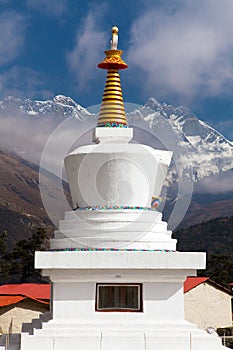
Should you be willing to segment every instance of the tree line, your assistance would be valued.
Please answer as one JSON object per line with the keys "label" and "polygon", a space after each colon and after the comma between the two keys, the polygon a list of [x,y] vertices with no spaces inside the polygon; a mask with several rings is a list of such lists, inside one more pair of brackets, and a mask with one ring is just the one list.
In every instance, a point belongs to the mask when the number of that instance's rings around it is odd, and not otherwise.
{"label": "tree line", "polygon": [[[198,275],[209,277],[216,282],[227,287],[229,283],[233,282],[233,216],[228,218],[221,218],[215,219],[187,228],[174,232],[173,237],[178,239],[177,251],[198,251],[207,252],[207,265],[205,270],[198,271]],[[16,242],[10,251],[8,243],[9,239],[7,231],[0,232],[0,284],[11,283],[47,282],[49,280],[41,277],[39,270],[35,270],[34,265],[34,260],[35,250],[40,251],[45,250],[48,246],[48,238],[44,228],[37,228],[28,239],[23,239]]]}
{"label": "tree line", "polygon": [[192,226],[188,228],[180,229],[173,233],[174,238],[178,239],[177,249],[180,251],[198,251],[207,253],[207,262],[206,269],[198,271],[198,275],[209,277],[216,282],[227,287],[229,283],[233,282],[233,216],[229,217],[224,217],[218,218]]}

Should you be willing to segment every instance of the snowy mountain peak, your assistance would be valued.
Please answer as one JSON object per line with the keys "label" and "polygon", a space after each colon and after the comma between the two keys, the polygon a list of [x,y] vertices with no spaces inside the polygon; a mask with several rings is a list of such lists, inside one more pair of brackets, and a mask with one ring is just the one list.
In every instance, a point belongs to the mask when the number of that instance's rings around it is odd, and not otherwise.
{"label": "snowy mountain peak", "polygon": [[206,177],[226,171],[233,168],[233,144],[216,130],[197,118],[189,108],[183,106],[175,107],[168,104],[158,102],[155,98],[150,98],[145,105],[129,114],[129,121],[133,124],[135,120],[139,120],[146,122],[153,135],[157,137],[161,142],[175,152],[173,159],[177,158],[170,169],[170,178],[171,182],[175,179],[176,173],[179,172],[181,176],[190,178],[194,181],[198,181]]}
{"label": "snowy mountain peak", "polygon": [[145,107],[147,107],[151,108],[155,110],[158,108],[162,108],[162,104],[154,98],[152,97],[150,97],[145,104]]}
{"label": "snowy mountain peak", "polygon": [[148,107],[155,111],[160,112],[165,118],[169,119],[169,117],[173,114],[177,116],[187,117],[195,117],[191,110],[188,108],[184,106],[181,106],[175,107],[171,105],[165,103],[161,103],[156,100],[155,98],[151,97],[150,97],[147,102],[146,101],[145,107]]}
{"label": "snowy mountain peak", "polygon": [[0,111],[8,112],[17,111],[23,114],[27,114],[31,116],[38,116],[38,117],[49,114],[61,117],[66,118],[71,116],[81,120],[91,114],[83,107],[75,102],[72,98],[61,95],[56,95],[53,99],[44,101],[27,99],[23,100],[21,99],[17,99],[11,96],[9,96],[0,101]]}
{"label": "snowy mountain peak", "polygon": [[85,110],[86,112],[85,108],[75,102],[71,97],[67,97],[63,95],[60,94],[56,96],[53,99],[54,103],[58,103],[63,105],[70,106],[74,108],[75,108],[80,111],[81,110]]}

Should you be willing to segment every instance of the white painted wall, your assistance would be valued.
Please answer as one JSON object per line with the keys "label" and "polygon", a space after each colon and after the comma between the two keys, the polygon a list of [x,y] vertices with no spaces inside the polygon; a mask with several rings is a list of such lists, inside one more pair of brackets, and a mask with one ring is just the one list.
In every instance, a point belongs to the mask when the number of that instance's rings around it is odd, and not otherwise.
{"label": "white painted wall", "polygon": [[228,294],[218,289],[211,285],[207,282],[201,284],[198,286],[185,293],[184,302],[185,300],[185,319],[193,323],[197,324],[199,328],[205,329],[211,326],[215,328],[222,327],[232,326],[231,296]]}
{"label": "white painted wall", "polygon": [[[143,283],[143,312],[132,313],[128,312],[95,312],[95,305],[96,283],[86,282],[81,283],[73,282],[61,283],[54,283],[53,306],[53,316],[55,320],[64,319],[69,320],[76,319],[77,322],[97,323],[102,321],[106,322],[113,321],[123,321],[130,320],[130,322],[149,322],[180,321],[184,319],[183,306],[183,286],[182,282],[165,282]],[[105,282],[104,280],[99,283]]]}

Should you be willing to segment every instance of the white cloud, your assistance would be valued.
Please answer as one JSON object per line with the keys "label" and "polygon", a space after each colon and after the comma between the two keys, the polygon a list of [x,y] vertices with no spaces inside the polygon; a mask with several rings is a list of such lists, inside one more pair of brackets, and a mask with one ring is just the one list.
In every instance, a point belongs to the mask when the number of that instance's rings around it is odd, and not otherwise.
{"label": "white cloud", "polygon": [[143,89],[150,91],[154,89],[159,97],[177,96],[183,99],[192,99],[196,97],[213,96],[228,93],[233,81],[233,42],[232,38],[233,26],[232,16],[233,10],[233,1],[229,0],[191,0],[182,2],[182,7],[178,1],[177,6],[172,8],[150,8],[134,21],[131,28],[131,44],[128,53],[128,63],[138,66],[145,75]]}
{"label": "white cloud", "polygon": [[95,77],[96,67],[98,62],[104,58],[103,50],[106,46],[106,33],[100,29],[100,25],[99,24],[104,14],[104,8],[100,6],[99,8],[95,8],[90,11],[80,27],[78,28],[74,45],[73,49],[67,54],[67,61],[70,69],[74,76],[77,80],[78,87],[82,89],[85,84],[85,86]]}
{"label": "white cloud", "polygon": [[10,95],[19,98],[32,98],[39,95],[41,99],[42,98],[50,98],[53,94],[52,92],[47,90],[43,90],[42,86],[44,77],[39,73],[29,68],[22,68],[14,66],[4,71],[5,72],[0,73],[0,86],[1,96],[5,97]]}
{"label": "white cloud", "polygon": [[67,0],[27,0],[26,3],[27,5],[40,12],[46,13],[49,15],[50,15],[58,17],[62,15],[66,9],[67,5]]}
{"label": "white cloud", "polygon": [[226,172],[225,172],[215,175],[211,177],[208,177],[196,184],[196,192],[199,193],[208,193],[212,194],[230,192],[228,191],[233,191],[233,174],[231,170]]}
{"label": "white cloud", "polygon": [[0,14],[0,31],[1,35],[0,46],[0,66],[11,62],[19,55],[23,48],[24,44],[26,24],[26,21],[24,16],[20,14],[13,11],[7,11]]}

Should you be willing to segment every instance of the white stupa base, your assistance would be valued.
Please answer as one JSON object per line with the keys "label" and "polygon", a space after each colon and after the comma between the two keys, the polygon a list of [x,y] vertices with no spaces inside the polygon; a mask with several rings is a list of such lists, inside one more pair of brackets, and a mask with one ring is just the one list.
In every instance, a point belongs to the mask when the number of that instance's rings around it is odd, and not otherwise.
{"label": "white stupa base", "polygon": [[103,324],[98,330],[96,325],[76,324],[71,322],[67,323],[52,323],[44,324],[43,330],[36,330],[33,336],[22,332],[21,345],[21,350],[63,350],[67,349],[72,350],[82,349],[89,350],[154,350],[158,349],[167,350],[204,350],[208,349],[215,350],[227,349],[221,345],[221,339],[213,335],[209,335],[205,331],[199,330],[196,326],[185,322],[178,324],[172,324],[168,322],[155,324],[138,324],[137,327],[130,327],[125,323],[118,324],[114,323],[108,324]]}
{"label": "white stupa base", "polygon": [[[201,330],[184,320],[183,283],[187,275],[195,275],[196,270],[205,267],[205,253],[189,253],[157,251],[95,251],[55,251],[37,252],[35,259],[36,268],[42,269],[45,276],[50,276],[53,286],[53,319],[42,325],[42,329],[34,329],[33,335],[23,333],[21,340],[21,350],[75,350],[79,349],[86,350],[160,350],[218,350],[223,349],[220,339]],[[113,284],[142,284],[142,311],[138,312],[105,312],[96,310],[97,283]]]}
{"label": "white stupa base", "polygon": [[86,247],[93,248],[122,248],[141,249],[176,250],[176,240],[171,238],[172,232],[167,229],[167,223],[162,220],[162,214],[154,210],[134,209],[108,209],[84,210],[78,209],[75,211],[66,212],[64,220],[59,222],[59,230],[55,231],[54,236],[50,244],[51,249],[61,249]]}

